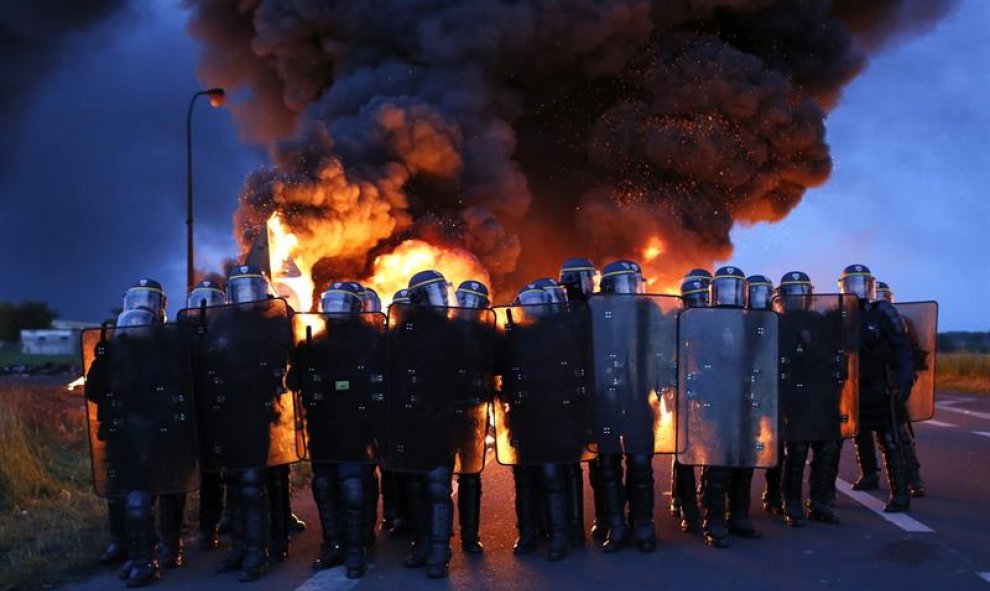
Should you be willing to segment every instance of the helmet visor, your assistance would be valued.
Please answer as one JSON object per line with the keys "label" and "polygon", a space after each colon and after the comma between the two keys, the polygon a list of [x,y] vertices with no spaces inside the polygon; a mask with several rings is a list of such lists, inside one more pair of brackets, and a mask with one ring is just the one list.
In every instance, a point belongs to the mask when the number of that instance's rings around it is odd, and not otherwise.
{"label": "helmet visor", "polygon": [[149,310],[156,314],[164,316],[166,301],[166,296],[161,290],[141,287],[134,287],[127,290],[124,297],[123,308],[124,311],[142,308]]}
{"label": "helmet visor", "polygon": [[141,326],[145,326],[161,322],[160,317],[154,312],[147,308],[142,307],[140,308],[133,308],[122,312],[118,317],[115,326],[119,328]]}
{"label": "helmet visor", "polygon": [[770,285],[750,285],[748,292],[748,306],[753,309],[770,309],[771,305],[772,291]]}
{"label": "helmet visor", "polygon": [[745,307],[745,302],[746,288],[744,279],[729,277],[721,277],[714,279],[712,286],[712,295],[715,306],[734,307]]}
{"label": "helmet visor", "polygon": [[189,295],[187,299],[187,308],[198,308],[205,304],[208,308],[225,304],[225,297],[223,292],[214,288],[195,288]]}
{"label": "helmet visor", "polygon": [[854,275],[847,275],[841,279],[839,283],[842,293],[855,295],[861,299],[872,300],[875,298],[875,281],[873,277],[869,275],[858,274]]}
{"label": "helmet visor", "polygon": [[268,298],[269,294],[268,284],[264,277],[255,275],[244,275],[246,276],[232,277],[228,283],[228,298],[230,303],[237,304],[264,300]]}
{"label": "helmet visor", "polygon": [[321,301],[322,310],[326,313],[357,313],[363,311],[363,299],[358,297],[351,293],[341,290],[328,290],[322,294]]}
{"label": "helmet visor", "polygon": [[447,307],[449,304],[449,285],[447,282],[438,280],[416,288],[409,293],[414,304],[419,305],[438,307]]}
{"label": "helmet visor", "polygon": [[644,282],[640,274],[627,272],[602,278],[602,291],[606,293],[627,294],[636,294],[643,293],[645,289]]}
{"label": "helmet visor", "polygon": [[465,290],[458,290],[456,293],[457,301],[459,306],[465,308],[471,308],[478,309],[488,307],[489,302],[488,298],[478,293],[472,292]]}

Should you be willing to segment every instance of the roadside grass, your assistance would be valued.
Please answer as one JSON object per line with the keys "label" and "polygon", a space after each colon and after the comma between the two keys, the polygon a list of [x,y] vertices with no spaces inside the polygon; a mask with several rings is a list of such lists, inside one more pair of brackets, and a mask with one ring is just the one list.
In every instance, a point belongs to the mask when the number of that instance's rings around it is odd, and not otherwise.
{"label": "roadside grass", "polygon": [[990,354],[968,353],[945,353],[938,355],[936,384],[938,389],[952,391],[990,394]]}
{"label": "roadside grass", "polygon": [[49,587],[95,567],[95,558],[104,540],[105,508],[92,491],[83,407],[80,393],[66,392],[63,386],[5,385],[0,386],[0,531],[0,591]]}

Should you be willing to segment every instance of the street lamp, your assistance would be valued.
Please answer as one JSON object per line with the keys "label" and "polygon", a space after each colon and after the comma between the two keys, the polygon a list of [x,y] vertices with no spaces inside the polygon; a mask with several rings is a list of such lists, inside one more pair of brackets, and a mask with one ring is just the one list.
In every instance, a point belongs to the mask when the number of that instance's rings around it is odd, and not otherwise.
{"label": "street lamp", "polygon": [[187,223],[187,293],[192,290],[194,281],[193,220],[193,188],[192,165],[192,134],[191,129],[193,108],[197,98],[204,95],[209,96],[211,107],[219,107],[224,103],[225,91],[221,88],[213,88],[195,93],[190,101],[187,113],[186,129],[187,133]]}

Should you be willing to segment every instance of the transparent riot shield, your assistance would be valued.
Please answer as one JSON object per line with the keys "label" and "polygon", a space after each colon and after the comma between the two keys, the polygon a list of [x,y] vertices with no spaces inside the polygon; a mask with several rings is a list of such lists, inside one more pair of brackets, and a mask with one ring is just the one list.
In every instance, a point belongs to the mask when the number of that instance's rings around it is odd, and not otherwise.
{"label": "transparent riot shield", "polygon": [[177,321],[195,327],[199,336],[195,356],[197,412],[200,426],[201,461],[203,470],[210,472],[235,471],[289,464],[298,460],[296,436],[297,428],[293,396],[285,382],[293,340],[288,304],[282,298],[214,307],[180,310]]}
{"label": "transparent riot shield", "polygon": [[445,308],[394,304],[388,309],[387,348],[389,391],[387,398],[387,444],[384,451],[384,466],[392,471],[420,473],[432,470],[439,466],[452,465],[455,473],[480,473],[486,464],[486,439],[493,382],[494,312],[489,309]]}
{"label": "transparent riot shield", "polygon": [[908,418],[913,422],[925,421],[933,418],[935,409],[934,398],[937,352],[936,348],[937,336],[938,304],[934,301],[908,302],[893,304],[905,322],[907,333],[912,346],[915,374],[915,381],[907,403]]}
{"label": "transparent riot shield", "polygon": [[296,345],[289,377],[289,384],[297,393],[299,419],[303,425],[299,455],[316,462],[376,463],[379,458],[378,450],[379,440],[384,439],[384,426],[386,391],[385,374],[385,316],[380,313],[356,314],[294,314],[292,320]]}
{"label": "transparent riot shield", "polygon": [[101,497],[118,496],[133,490],[147,491],[152,494],[170,494],[190,491],[199,488],[199,455],[193,387],[192,356],[192,332],[174,323],[122,328],[107,327],[83,331],[81,338],[88,428],[95,491]]}
{"label": "transparent riot shield", "polygon": [[589,299],[592,327],[592,340],[594,364],[594,388],[592,392],[592,423],[595,448],[600,453],[625,453],[634,454],[675,453],[677,449],[676,413],[677,405],[677,319],[682,306],[682,300],[675,296],[620,294],[599,294]]}
{"label": "transparent riot shield", "polygon": [[536,465],[552,463],[573,463],[592,459],[594,446],[591,426],[592,382],[591,320],[588,305],[580,303],[514,306],[497,309],[500,326],[503,330],[498,353],[501,376],[501,389],[496,393],[495,412],[497,458],[499,463],[509,465]]}
{"label": "transparent riot shield", "polygon": [[777,463],[778,416],[777,411],[777,316],[773,311],[727,308],[690,308],[681,312],[679,326],[679,401],[678,418],[679,444],[682,448],[677,457],[681,464],[737,467],[771,467]]}
{"label": "transparent riot shield", "polygon": [[786,441],[826,441],[854,437],[858,431],[859,393],[858,367],[859,310],[857,297],[840,294],[816,294],[808,296],[778,296],[773,299],[773,308],[780,316],[778,324],[779,344],[779,393],[780,437]]}

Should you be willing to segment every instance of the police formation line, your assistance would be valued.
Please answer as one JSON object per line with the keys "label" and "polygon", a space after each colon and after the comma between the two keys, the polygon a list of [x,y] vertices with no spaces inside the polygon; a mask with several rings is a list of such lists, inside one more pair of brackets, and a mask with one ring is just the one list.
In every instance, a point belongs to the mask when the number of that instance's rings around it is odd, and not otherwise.
{"label": "police formation line", "polygon": [[[465,552],[480,553],[481,473],[491,455],[512,469],[518,533],[513,552],[524,555],[543,547],[550,561],[586,544],[582,464],[586,464],[594,498],[592,536],[608,554],[631,546],[648,553],[656,549],[653,455],[672,456],[671,512],[684,532],[699,532],[710,547],[726,547],[730,537],[760,538],[748,514],[754,468],[767,469],[763,508],[792,526],[839,522],[833,508],[842,441],[854,437],[861,471],[856,489],[878,488],[878,445],[891,491],[886,511],[908,511],[911,496],[924,496],[910,423],[932,417],[936,303],[893,303],[891,293],[862,265],[847,266],[839,280],[839,293],[817,294],[805,272],[787,273],[776,288],[764,276],[746,276],[736,267],[693,271],[684,278],[680,297],[645,294],[642,272],[632,261],[615,261],[599,271],[585,258],[564,263],[558,280],[540,279],[521,288],[511,306],[492,307],[486,285],[468,280],[454,290],[436,270],[417,273],[383,313],[377,293],[354,282],[334,282],[322,295],[320,313],[294,313],[283,299],[273,298],[264,274],[249,266],[234,267],[225,288],[208,280],[197,285],[174,322],[166,322],[164,293],[159,283],[145,279],[127,291],[117,323],[83,333],[83,350],[94,483],[108,507],[110,542],[101,560],[123,564],[119,574],[131,588],[158,580],[161,568],[182,566],[182,519],[186,493],[199,489],[199,542],[204,549],[219,548],[219,533],[230,533],[230,549],[217,568],[247,582],[263,576],[269,563],[287,559],[291,534],[306,527],[290,511],[289,464],[309,459],[323,542],[314,569],[343,565],[349,578],[362,577],[379,523],[378,506],[382,497],[381,531],[413,540],[404,566],[424,568],[431,579],[447,576],[454,517],[452,478],[457,475],[461,545]],[[812,456],[807,503],[801,488],[809,452]]]}

